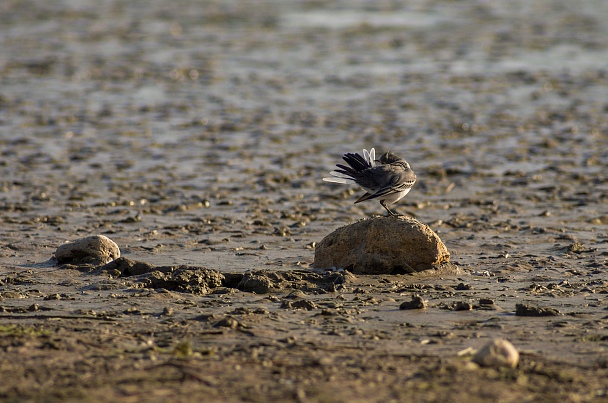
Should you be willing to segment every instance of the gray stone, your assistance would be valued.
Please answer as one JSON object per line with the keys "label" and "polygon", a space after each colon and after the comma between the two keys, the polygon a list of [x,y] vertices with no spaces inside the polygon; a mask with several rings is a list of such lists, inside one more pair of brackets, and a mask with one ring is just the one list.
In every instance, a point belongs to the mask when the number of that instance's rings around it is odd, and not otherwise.
{"label": "gray stone", "polygon": [[336,230],[327,236],[316,246],[313,267],[320,269],[341,268],[356,274],[391,274],[410,273],[437,268],[441,265],[449,262],[450,254],[438,235],[426,225],[413,218],[405,216],[390,216],[364,219]]}
{"label": "gray stone", "polygon": [[103,235],[95,235],[76,240],[59,246],[55,252],[55,257],[60,264],[106,264],[120,257],[120,251],[118,246],[114,241]]}

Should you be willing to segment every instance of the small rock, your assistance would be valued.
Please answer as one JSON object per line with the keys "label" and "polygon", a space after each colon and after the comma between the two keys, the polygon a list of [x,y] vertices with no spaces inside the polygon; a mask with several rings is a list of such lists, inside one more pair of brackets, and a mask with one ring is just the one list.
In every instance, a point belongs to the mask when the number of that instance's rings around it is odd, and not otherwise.
{"label": "small rock", "polygon": [[566,251],[570,253],[576,253],[578,254],[589,251],[589,249],[585,247],[582,243],[578,242],[575,242],[567,247],[566,246]]}
{"label": "small rock", "polygon": [[322,356],[315,360],[313,360],[313,365],[322,366],[320,367],[328,366],[332,365],[334,363],[334,359],[332,357],[328,356]]}
{"label": "small rock", "polygon": [[222,328],[221,327],[236,329],[240,326],[239,322],[235,319],[229,316],[226,316],[215,324],[214,327]]}
{"label": "small rock", "polygon": [[519,353],[515,347],[508,341],[504,339],[494,339],[477,352],[473,357],[473,362],[474,362],[481,366],[488,367],[507,367],[514,368],[517,366],[519,359]]}
{"label": "small rock", "polygon": [[394,274],[411,273],[435,268],[449,262],[450,254],[440,238],[426,225],[413,218],[402,216],[395,217],[375,217],[361,220],[352,224],[339,228],[327,236],[316,246],[313,267],[320,269],[341,268],[346,269],[355,274]]}
{"label": "small rock", "polygon": [[55,252],[55,257],[60,264],[106,264],[120,257],[120,250],[116,243],[107,237],[102,235],[95,235],[76,240],[59,246]]}
{"label": "small rock", "polygon": [[110,273],[116,274],[116,276],[126,277],[148,273],[157,269],[149,263],[141,261],[135,261],[124,257],[120,257],[106,264],[99,269],[104,270]]}
{"label": "small rock", "polygon": [[470,302],[466,301],[459,301],[454,304],[453,309],[455,311],[462,311],[471,310],[473,309],[473,305]]}
{"label": "small rock", "polygon": [[428,305],[428,301],[424,300],[420,295],[416,294],[414,296],[413,294],[411,301],[406,301],[401,304],[399,308],[401,310],[422,309],[426,309]]}
{"label": "small rock", "polygon": [[557,316],[562,314],[556,309],[548,307],[537,307],[525,304],[516,304],[516,309],[515,316],[527,316],[531,317],[550,316]]}
{"label": "small rock", "polygon": [[299,309],[312,310],[317,308],[316,304],[313,302],[308,300],[302,299],[297,299],[295,300],[283,301],[281,305],[281,308],[286,309]]}

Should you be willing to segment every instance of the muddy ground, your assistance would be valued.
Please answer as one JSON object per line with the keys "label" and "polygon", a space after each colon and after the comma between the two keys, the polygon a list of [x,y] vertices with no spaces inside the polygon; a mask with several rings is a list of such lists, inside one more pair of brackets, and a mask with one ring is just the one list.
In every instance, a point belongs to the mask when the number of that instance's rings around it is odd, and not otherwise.
{"label": "muddy ground", "polygon": [[[436,1],[395,2],[391,1],[110,1],[102,2],[6,0],[0,4],[0,395],[4,401],[420,401],[606,401],[608,397],[608,182],[606,172],[608,161],[608,3],[602,0]],[[430,225],[446,243],[458,272],[409,275],[356,276],[311,270],[315,243],[338,227],[384,211],[377,202],[353,204],[361,191],[320,182],[343,153],[373,147],[405,156],[419,177],[414,189],[395,208]],[[166,277],[127,276],[93,267],[59,266],[50,258],[62,242],[100,233],[117,242],[126,258],[166,268],[165,275],[180,266],[220,271],[224,280],[193,288],[192,277],[178,277],[188,286],[179,288]],[[472,352],[496,336],[510,340],[522,354],[516,369],[483,369],[470,362]],[[429,302],[426,310],[399,310],[416,293]]]}

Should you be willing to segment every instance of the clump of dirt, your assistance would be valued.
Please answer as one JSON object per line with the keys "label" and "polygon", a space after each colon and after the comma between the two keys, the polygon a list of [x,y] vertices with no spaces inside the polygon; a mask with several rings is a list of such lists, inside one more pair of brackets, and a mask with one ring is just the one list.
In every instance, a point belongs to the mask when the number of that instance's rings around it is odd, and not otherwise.
{"label": "clump of dirt", "polygon": [[264,294],[283,291],[287,289],[296,289],[308,292],[334,292],[353,280],[355,276],[347,271],[327,271],[317,272],[305,270],[280,271],[274,270],[253,270],[243,273],[222,273],[218,271],[202,267],[186,266],[155,266],[149,263],[141,261],[135,261],[122,257],[112,262],[92,270],[90,274],[124,278],[137,287],[160,289],[196,294],[208,294],[218,287],[232,288],[251,293]]}
{"label": "clump of dirt", "polygon": [[301,270],[280,271],[262,270],[255,270],[244,274],[237,287],[239,290],[260,293],[267,293],[273,291],[283,291],[287,289],[295,289],[304,291],[317,293],[334,292],[347,284],[352,282],[356,277],[347,271],[331,271],[317,272]]}
{"label": "clump of dirt", "polygon": [[149,263],[141,261],[136,261],[122,257],[121,257],[94,270],[94,274],[100,274],[105,273],[114,277],[127,277],[149,273],[155,270],[160,270]]}

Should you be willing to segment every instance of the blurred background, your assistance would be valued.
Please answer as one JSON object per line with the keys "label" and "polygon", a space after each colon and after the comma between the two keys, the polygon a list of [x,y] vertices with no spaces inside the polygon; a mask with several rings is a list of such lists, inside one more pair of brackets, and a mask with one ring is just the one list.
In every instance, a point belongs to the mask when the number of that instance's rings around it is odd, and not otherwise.
{"label": "blurred background", "polygon": [[384,211],[377,203],[352,204],[358,190],[320,182],[344,153],[376,147],[377,153],[390,150],[407,158],[420,179],[415,188],[399,205],[440,230],[487,221],[489,226],[535,226],[538,216],[558,230],[565,215],[573,232],[605,223],[608,189],[606,182],[608,113],[608,2],[601,0],[557,0],[279,1],[37,1],[5,0],[0,5],[0,190],[6,239],[67,238],[96,231],[155,250],[169,239],[186,249],[240,236],[290,236],[302,248],[340,224]]}

